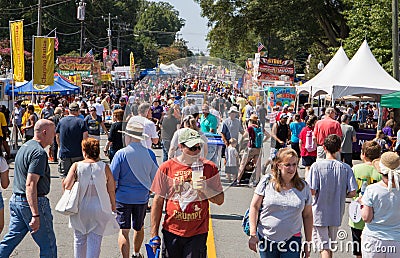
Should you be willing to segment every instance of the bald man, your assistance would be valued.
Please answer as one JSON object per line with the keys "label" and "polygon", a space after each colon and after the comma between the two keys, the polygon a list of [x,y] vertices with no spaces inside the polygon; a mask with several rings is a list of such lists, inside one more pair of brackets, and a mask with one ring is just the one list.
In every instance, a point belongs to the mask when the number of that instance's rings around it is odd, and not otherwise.
{"label": "bald man", "polygon": [[13,194],[10,200],[10,220],[9,231],[4,237],[0,244],[0,258],[5,257],[9,257],[18,244],[22,241],[26,234],[30,232],[34,240],[40,248],[40,257],[57,258],[57,249],[55,236],[53,226],[53,220],[49,201],[46,196],[50,190],[50,169],[48,163],[48,156],[44,149],[52,143],[55,135],[55,126],[52,121],[45,119],[38,120],[34,127],[34,137],[22,145],[18,151],[15,160],[14,178],[13,187]]}

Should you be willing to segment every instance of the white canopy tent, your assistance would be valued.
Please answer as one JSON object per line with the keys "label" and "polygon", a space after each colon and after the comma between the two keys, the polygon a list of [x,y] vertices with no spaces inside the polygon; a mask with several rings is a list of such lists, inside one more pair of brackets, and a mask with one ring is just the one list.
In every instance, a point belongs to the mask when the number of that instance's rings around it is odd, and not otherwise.
{"label": "white canopy tent", "polygon": [[342,71],[345,66],[349,63],[349,60],[343,48],[344,47],[340,47],[334,56],[325,67],[324,69],[320,71],[317,75],[307,82],[301,86],[297,87],[297,94],[304,93],[309,93],[312,97],[320,95],[329,94],[329,96],[332,92],[332,87],[333,83],[337,77]]}
{"label": "white canopy tent", "polygon": [[381,65],[377,62],[370,49],[366,40],[365,40],[359,49],[340,74],[338,74],[334,82],[330,85],[333,99],[338,99],[345,96],[368,96],[372,97],[377,101],[379,101],[381,95],[388,94],[396,91],[400,91],[400,82],[396,80],[383,69]]}

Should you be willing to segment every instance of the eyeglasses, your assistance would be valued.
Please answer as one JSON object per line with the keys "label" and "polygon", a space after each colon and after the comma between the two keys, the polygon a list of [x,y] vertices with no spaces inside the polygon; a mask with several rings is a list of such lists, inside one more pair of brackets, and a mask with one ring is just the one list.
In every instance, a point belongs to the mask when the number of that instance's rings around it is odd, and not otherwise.
{"label": "eyeglasses", "polygon": [[189,147],[185,145],[185,147],[189,149],[190,151],[194,152],[198,150],[201,150],[202,146],[201,148],[201,145]]}
{"label": "eyeglasses", "polygon": [[90,109],[90,111],[97,111],[94,109]]}
{"label": "eyeglasses", "polygon": [[283,163],[282,165],[282,163],[280,164],[287,168],[292,167],[297,167],[297,163]]}

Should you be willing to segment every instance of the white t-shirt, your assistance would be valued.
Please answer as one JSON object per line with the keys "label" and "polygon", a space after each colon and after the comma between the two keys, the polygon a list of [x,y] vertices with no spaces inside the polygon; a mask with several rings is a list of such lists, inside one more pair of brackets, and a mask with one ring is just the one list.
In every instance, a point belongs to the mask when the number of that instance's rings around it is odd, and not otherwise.
{"label": "white t-shirt", "polygon": [[[4,159],[6,158],[0,157],[0,173],[3,173],[9,169],[9,167],[7,161]],[[2,191],[0,186],[0,188],[0,194]]]}
{"label": "white t-shirt", "polygon": [[100,103],[95,103],[92,105],[96,108],[96,112],[97,116],[103,117],[103,112],[105,111],[104,106]]}
{"label": "white t-shirt", "polygon": [[238,166],[237,161],[238,153],[236,149],[237,148],[231,147],[233,146],[228,146],[226,149],[226,154],[225,152],[226,160],[226,166],[232,167],[236,167]]}
{"label": "white t-shirt", "polygon": [[142,145],[147,148],[151,149],[152,143],[152,138],[159,138],[158,134],[157,133],[155,123],[146,118],[141,116],[134,116],[129,120],[133,119],[133,121],[140,123],[143,125],[144,129],[143,133],[146,135],[144,140],[141,141]]}

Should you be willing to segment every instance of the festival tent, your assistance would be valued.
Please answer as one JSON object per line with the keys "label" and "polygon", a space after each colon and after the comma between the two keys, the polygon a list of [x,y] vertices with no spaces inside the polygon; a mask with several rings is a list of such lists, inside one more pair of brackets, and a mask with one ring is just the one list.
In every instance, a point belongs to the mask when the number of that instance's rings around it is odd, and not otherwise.
{"label": "festival tent", "polygon": [[396,80],[386,72],[376,60],[371,51],[366,40],[365,40],[356,53],[343,70],[337,77],[334,82],[330,85],[332,97],[335,100],[345,96],[368,96],[372,97],[376,100],[380,100],[380,95],[389,94],[400,90],[400,82]]}
{"label": "festival tent", "polygon": [[400,91],[398,91],[393,93],[384,95],[381,96],[381,107],[396,108],[400,108]]}
{"label": "festival tent", "polygon": [[164,64],[160,64],[160,68],[164,73],[174,75],[182,73],[180,72],[183,70],[174,64],[166,65]]}
{"label": "festival tent", "polygon": [[[80,88],[76,86],[69,82],[61,76],[56,73],[54,76],[54,85],[32,85],[32,80],[14,89],[14,94],[17,95],[32,95],[30,94],[37,95],[62,95],[79,94]],[[12,90],[11,87],[7,93],[8,95],[12,95]]]}
{"label": "festival tent", "polygon": [[326,66],[313,78],[302,85],[297,87],[296,88],[298,94],[303,93],[307,93],[313,95],[311,96],[316,96],[331,93],[331,88],[330,86],[338,75],[349,62],[349,60],[343,48],[344,47],[340,47],[336,53]]}

